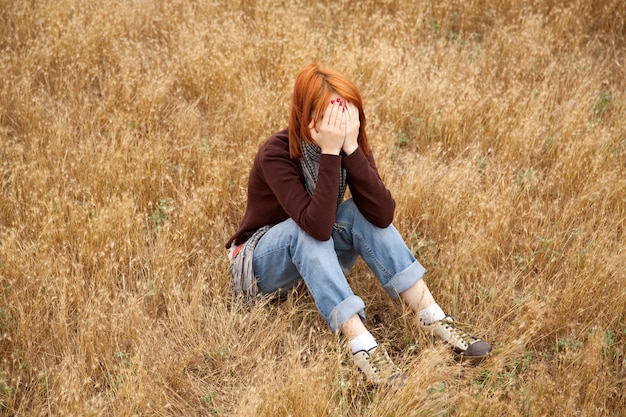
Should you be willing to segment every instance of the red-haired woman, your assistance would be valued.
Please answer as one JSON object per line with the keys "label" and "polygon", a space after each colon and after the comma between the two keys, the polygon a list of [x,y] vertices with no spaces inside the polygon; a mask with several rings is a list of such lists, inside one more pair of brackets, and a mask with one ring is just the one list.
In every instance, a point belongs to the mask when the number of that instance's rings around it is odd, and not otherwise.
{"label": "red-haired woman", "polygon": [[[233,292],[249,301],[260,294],[283,294],[300,281],[304,281],[325,321],[333,332],[341,332],[349,344],[354,362],[370,381],[377,383],[398,381],[402,373],[364,325],[364,301],[353,293],[345,277],[360,255],[392,298],[401,298],[416,315],[416,323],[449,343],[457,354],[474,361],[486,357],[491,349],[490,345],[460,329],[436,302],[422,279],[425,269],[415,258],[392,223],[396,203],[380,178],[365,132],[366,121],[360,92],[345,76],[333,70],[309,64],[297,76],[294,88],[288,129],[275,133],[259,148],[249,177],[247,207],[239,229],[226,243],[231,261]],[[344,201],[344,191],[350,187],[351,198]]]}

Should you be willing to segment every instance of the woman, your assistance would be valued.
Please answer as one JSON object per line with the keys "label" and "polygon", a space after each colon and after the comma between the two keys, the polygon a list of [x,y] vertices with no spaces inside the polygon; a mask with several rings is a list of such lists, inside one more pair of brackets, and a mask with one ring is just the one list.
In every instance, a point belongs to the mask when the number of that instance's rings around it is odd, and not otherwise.
{"label": "woman", "polygon": [[[353,293],[345,277],[360,255],[392,298],[401,298],[416,314],[416,323],[449,343],[458,355],[475,361],[486,357],[492,349],[489,344],[464,332],[438,305],[422,279],[425,269],[415,258],[392,223],[396,203],[379,176],[365,131],[366,122],[360,92],[346,77],[334,70],[308,65],[297,76],[294,88],[288,129],[275,133],[259,148],[249,178],[247,207],[239,229],[226,243],[231,261],[234,293],[250,301],[259,294],[283,294],[303,279],[330,331],[341,332],[348,342],[355,364],[372,383],[396,382],[402,373],[364,325],[364,301]],[[348,186],[353,197],[344,201],[344,192]]]}

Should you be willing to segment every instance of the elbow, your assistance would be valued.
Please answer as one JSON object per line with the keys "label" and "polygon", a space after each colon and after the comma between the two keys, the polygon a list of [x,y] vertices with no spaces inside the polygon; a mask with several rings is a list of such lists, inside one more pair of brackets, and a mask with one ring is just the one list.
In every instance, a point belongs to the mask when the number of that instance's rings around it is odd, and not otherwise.
{"label": "elbow", "polygon": [[384,215],[383,218],[384,227],[389,227],[392,223],[394,219],[395,215],[395,211],[396,205],[394,200],[392,198],[391,203],[389,210],[386,210]]}
{"label": "elbow", "polygon": [[386,228],[390,226],[392,226],[391,225],[393,221],[393,216],[392,216],[387,220],[384,221],[386,222],[383,222],[382,228]]}
{"label": "elbow", "polygon": [[334,212],[332,216],[325,216],[325,218],[306,218],[299,222],[298,223],[302,230],[308,234],[311,237],[316,240],[325,242],[331,239],[334,226],[335,219]]}
{"label": "elbow", "polygon": [[389,215],[391,216],[386,216],[379,219],[378,218],[376,222],[373,223],[378,227],[381,228],[386,228],[390,226],[392,224],[393,220],[393,215]]}
{"label": "elbow", "polygon": [[362,213],[369,223],[370,223],[374,226],[380,228],[385,228],[389,227],[392,223],[393,219],[393,213],[386,214],[382,213],[372,213],[368,215],[367,213]]}
{"label": "elbow", "polygon": [[385,228],[389,227],[392,223],[394,218],[395,212],[395,204],[387,210],[382,210],[378,212],[374,213],[374,214],[370,220],[372,224],[380,228]]}
{"label": "elbow", "polygon": [[332,233],[332,228],[330,231],[326,232],[315,231],[311,231],[309,232],[310,236],[316,240],[324,242],[330,240]]}
{"label": "elbow", "polygon": [[333,229],[334,222],[329,224],[325,225],[319,223],[309,224],[304,222],[298,225],[301,230],[314,239],[320,241],[327,241],[331,238]]}

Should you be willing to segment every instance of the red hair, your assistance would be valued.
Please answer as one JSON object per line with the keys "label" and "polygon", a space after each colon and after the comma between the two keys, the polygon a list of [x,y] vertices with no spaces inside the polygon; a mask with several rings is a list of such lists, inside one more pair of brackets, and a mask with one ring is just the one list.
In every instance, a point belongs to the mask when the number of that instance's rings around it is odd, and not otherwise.
{"label": "red hair", "polygon": [[336,93],[356,106],[359,110],[359,118],[360,124],[358,140],[358,145],[366,155],[370,150],[365,131],[366,120],[364,115],[362,97],[356,86],[343,75],[335,70],[322,68],[314,64],[310,64],[301,70],[296,79],[292,96],[291,114],[289,120],[289,138],[290,156],[294,159],[300,159],[302,155],[301,141],[303,140],[309,143],[313,143],[309,128],[311,116],[316,122],[322,117],[328,104],[332,93]]}

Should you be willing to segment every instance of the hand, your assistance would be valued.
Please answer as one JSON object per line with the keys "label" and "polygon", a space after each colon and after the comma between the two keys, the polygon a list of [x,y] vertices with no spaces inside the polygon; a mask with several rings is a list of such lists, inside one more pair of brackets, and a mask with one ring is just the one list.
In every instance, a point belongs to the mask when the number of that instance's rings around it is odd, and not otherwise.
{"label": "hand", "polygon": [[346,118],[346,135],[342,146],[342,150],[348,155],[354,152],[358,147],[358,138],[360,129],[359,108],[350,102],[346,102],[346,112],[345,110]]}
{"label": "hand", "polygon": [[321,149],[321,153],[333,154],[338,155],[343,147],[346,131],[346,113],[342,105],[341,101],[334,98],[326,108],[323,118],[315,124],[315,120],[311,120],[309,127],[312,139]]}

